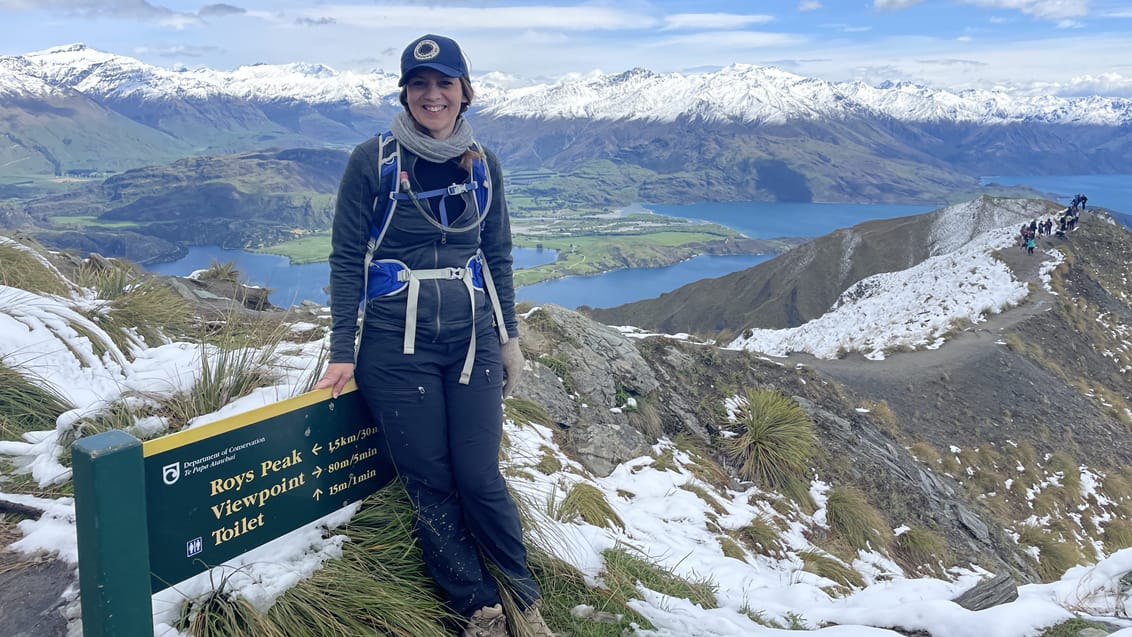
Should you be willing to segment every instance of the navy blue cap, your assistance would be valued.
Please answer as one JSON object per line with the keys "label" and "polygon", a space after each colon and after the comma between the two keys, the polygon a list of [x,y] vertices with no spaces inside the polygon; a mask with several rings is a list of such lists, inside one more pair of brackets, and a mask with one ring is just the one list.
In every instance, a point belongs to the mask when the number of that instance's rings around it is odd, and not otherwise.
{"label": "navy blue cap", "polygon": [[405,49],[401,58],[401,76],[399,82],[400,87],[405,85],[411,72],[419,68],[431,68],[449,77],[468,77],[468,71],[465,59],[458,44],[450,38],[432,34],[427,34],[411,42]]}

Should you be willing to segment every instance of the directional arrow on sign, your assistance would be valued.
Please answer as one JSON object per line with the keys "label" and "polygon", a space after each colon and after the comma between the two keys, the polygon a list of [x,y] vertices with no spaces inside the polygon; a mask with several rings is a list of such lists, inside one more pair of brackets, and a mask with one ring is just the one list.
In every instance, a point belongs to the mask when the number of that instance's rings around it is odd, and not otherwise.
{"label": "directional arrow on sign", "polygon": [[317,456],[319,452],[322,448],[320,444],[316,443],[312,449],[312,453]]}
{"label": "directional arrow on sign", "polygon": [[319,500],[322,493],[321,488],[317,488],[313,494],[314,499]]}
{"label": "directional arrow on sign", "polygon": [[320,466],[316,466],[316,467],[312,472],[315,478],[321,477],[320,476],[323,471]]}

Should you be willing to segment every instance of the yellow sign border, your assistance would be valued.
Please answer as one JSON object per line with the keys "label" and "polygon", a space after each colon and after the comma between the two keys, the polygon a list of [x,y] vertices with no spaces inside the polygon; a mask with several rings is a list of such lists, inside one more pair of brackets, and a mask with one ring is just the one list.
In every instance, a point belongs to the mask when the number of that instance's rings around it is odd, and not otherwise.
{"label": "yellow sign border", "polygon": [[[325,388],[308,392],[292,398],[273,403],[203,425],[163,436],[143,443],[143,457],[148,457],[225,433],[280,415],[304,408],[331,398],[331,388]],[[344,395],[357,389],[355,382],[351,379],[339,395]]]}

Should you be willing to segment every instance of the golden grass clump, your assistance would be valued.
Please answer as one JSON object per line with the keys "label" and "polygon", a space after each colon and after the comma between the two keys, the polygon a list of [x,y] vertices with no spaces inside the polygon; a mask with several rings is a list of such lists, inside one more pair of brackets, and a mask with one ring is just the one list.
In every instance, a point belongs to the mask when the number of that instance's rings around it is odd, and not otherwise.
{"label": "golden grass clump", "polygon": [[214,259],[210,264],[211,265],[198,275],[199,279],[222,281],[232,283],[239,283],[242,278],[242,274],[237,267],[235,261],[220,262]]}
{"label": "golden grass clump", "polygon": [[623,547],[603,550],[604,566],[601,577],[606,586],[616,598],[622,600],[639,599],[640,595],[637,591],[638,585],[669,596],[687,599],[706,609],[719,608],[716,596],[717,588],[708,578],[690,580],[676,575],[654,563],[638,551]]}
{"label": "golden grass clump", "polygon": [[880,550],[888,546],[891,539],[887,524],[879,511],[869,503],[864,493],[853,486],[837,486],[830,489],[827,496],[827,520],[833,533],[854,548],[860,550]]}
{"label": "golden grass clump", "polygon": [[9,366],[0,358],[0,439],[9,440],[20,440],[23,434],[32,431],[54,430],[58,416],[74,407],[56,388],[45,381]]}
{"label": "golden grass clump", "polygon": [[571,487],[557,509],[554,517],[560,521],[570,521],[580,519],[591,525],[606,528],[624,528],[624,522],[609,503],[600,489],[589,484],[580,482]]}
{"label": "golden grass clump", "polygon": [[802,570],[831,580],[845,587],[852,588],[862,588],[864,584],[863,576],[854,569],[832,556],[815,550],[801,551],[799,555],[803,562]]}
{"label": "golden grass clump", "polygon": [[928,529],[917,527],[912,527],[896,537],[894,543],[893,551],[896,561],[908,571],[914,573],[920,573],[939,576],[943,574],[941,564],[946,564],[950,559],[947,541],[942,535]]}
{"label": "golden grass clump", "polygon": [[794,400],[772,389],[751,389],[746,392],[744,405],[740,408],[736,423],[725,423],[728,428],[737,429],[737,436],[723,439],[723,446],[731,459],[739,464],[739,474],[745,478],[770,487],[781,487],[792,477],[797,477],[805,471],[815,443],[814,426],[805,410]]}
{"label": "golden grass clump", "polygon": [[727,510],[721,503],[704,488],[698,485],[691,483],[686,483],[679,486],[679,488],[694,494],[706,504],[717,515],[725,515]]}
{"label": "golden grass clump", "polygon": [[1110,554],[1125,548],[1132,547],[1132,522],[1126,519],[1116,518],[1104,524],[1103,531],[1103,539],[1105,551]]}
{"label": "golden grass clump", "polygon": [[1043,582],[1049,582],[1056,581],[1070,568],[1078,564],[1081,558],[1078,548],[1075,543],[1067,542],[1050,532],[1034,526],[1025,526],[1019,534],[1019,543],[1037,548],[1039,552],[1037,571]]}
{"label": "golden grass clump", "polygon": [[506,417],[518,424],[523,424],[531,422],[548,426],[555,424],[552,418],[543,405],[527,399],[512,397],[506,399],[504,403]]}
{"label": "golden grass clump", "polygon": [[167,336],[184,336],[192,328],[193,314],[192,304],[159,278],[140,271],[127,263],[116,260],[88,260],[78,270],[76,276],[78,284],[94,290],[101,302],[91,311],[91,319],[100,325],[120,349],[128,352],[135,338],[140,339],[142,344],[152,347],[162,344]]}
{"label": "golden grass clump", "polygon": [[783,548],[779,531],[765,519],[761,517],[755,517],[751,522],[735,531],[740,541],[751,550],[756,553],[773,557],[781,557]]}
{"label": "golden grass clump", "polygon": [[36,246],[30,246],[10,238],[0,235],[0,285],[11,287],[42,295],[67,296],[71,290],[67,280],[42,254]]}

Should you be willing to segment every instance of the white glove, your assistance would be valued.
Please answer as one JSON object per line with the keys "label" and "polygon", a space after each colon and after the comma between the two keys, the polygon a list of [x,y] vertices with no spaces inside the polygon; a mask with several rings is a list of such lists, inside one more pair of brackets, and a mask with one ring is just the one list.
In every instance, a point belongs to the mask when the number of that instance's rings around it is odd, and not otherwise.
{"label": "white glove", "polygon": [[509,397],[516,386],[523,373],[525,365],[525,360],[519,346],[519,338],[513,337],[501,346],[501,351],[504,373],[503,398]]}

